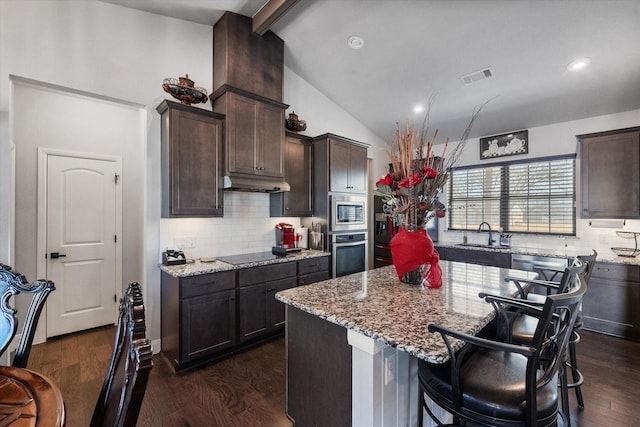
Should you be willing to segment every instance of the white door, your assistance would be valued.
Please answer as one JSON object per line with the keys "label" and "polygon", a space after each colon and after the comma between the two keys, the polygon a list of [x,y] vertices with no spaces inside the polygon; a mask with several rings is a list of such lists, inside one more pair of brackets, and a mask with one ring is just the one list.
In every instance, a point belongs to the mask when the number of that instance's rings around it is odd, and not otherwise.
{"label": "white door", "polygon": [[117,205],[116,200],[117,170],[115,161],[55,155],[48,155],[47,159],[46,216],[47,278],[55,283],[56,290],[50,294],[47,303],[47,337],[54,336],[114,323],[116,319],[116,235]]}

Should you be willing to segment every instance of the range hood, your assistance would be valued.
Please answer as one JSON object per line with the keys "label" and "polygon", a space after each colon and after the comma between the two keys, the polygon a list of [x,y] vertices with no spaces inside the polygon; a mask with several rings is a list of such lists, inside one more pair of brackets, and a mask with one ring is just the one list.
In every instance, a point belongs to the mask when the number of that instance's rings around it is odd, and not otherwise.
{"label": "range hood", "polygon": [[234,176],[235,177],[224,176],[224,190],[254,192],[274,193],[275,192],[286,192],[290,191],[290,185],[283,180],[272,180],[261,178],[262,179],[240,177]]}

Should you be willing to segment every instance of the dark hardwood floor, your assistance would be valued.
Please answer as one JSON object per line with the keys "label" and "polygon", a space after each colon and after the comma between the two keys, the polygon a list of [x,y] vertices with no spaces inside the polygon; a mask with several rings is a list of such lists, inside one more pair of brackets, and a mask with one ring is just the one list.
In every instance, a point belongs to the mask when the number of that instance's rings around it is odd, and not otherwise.
{"label": "dark hardwood floor", "polygon": [[[284,339],[281,338],[232,357],[186,373],[175,375],[162,355],[155,355],[153,368],[137,426],[197,427],[292,426],[285,414],[285,382]],[[578,360],[585,379],[583,390],[586,408],[582,410],[577,409],[575,393],[571,392],[573,427],[626,427],[637,426],[640,419],[640,404],[636,398],[640,384],[640,344],[590,332],[582,331],[582,341],[578,346]],[[66,404],[69,427],[87,427],[106,371],[116,328],[110,327],[71,335],[33,346],[28,368],[49,375],[60,387]]]}

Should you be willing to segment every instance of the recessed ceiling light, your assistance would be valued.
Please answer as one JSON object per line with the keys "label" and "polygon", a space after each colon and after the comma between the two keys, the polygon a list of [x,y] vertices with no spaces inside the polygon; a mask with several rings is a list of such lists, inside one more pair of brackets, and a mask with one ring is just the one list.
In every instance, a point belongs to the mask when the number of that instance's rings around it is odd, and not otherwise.
{"label": "recessed ceiling light", "polygon": [[348,38],[348,45],[350,48],[355,50],[360,49],[364,46],[364,42],[363,38],[359,36],[353,35]]}
{"label": "recessed ceiling light", "polygon": [[570,71],[575,71],[583,69],[588,66],[591,62],[590,58],[584,57],[586,58],[580,58],[573,61],[566,68]]}
{"label": "recessed ceiling light", "polygon": [[420,113],[424,111],[424,107],[421,105],[416,105],[413,109],[414,112],[416,113]]}

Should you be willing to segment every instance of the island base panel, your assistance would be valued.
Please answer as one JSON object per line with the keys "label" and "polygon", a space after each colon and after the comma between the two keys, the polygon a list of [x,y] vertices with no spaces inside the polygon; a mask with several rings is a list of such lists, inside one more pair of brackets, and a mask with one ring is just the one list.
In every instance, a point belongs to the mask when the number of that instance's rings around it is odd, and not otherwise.
{"label": "island base panel", "polygon": [[352,361],[351,348],[347,341],[347,332],[344,328],[290,306],[287,306],[286,336],[287,354],[287,414],[293,420],[296,427],[317,426],[350,426],[352,422],[351,404],[352,400]]}

